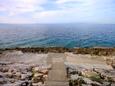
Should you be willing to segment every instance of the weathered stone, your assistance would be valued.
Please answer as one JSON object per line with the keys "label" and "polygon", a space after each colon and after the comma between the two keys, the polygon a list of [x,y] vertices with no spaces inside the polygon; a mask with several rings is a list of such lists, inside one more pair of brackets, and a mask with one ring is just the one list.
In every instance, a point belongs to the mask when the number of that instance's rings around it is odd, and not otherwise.
{"label": "weathered stone", "polygon": [[92,71],[82,71],[82,75],[86,77],[90,77],[88,78],[95,76],[99,76],[96,72]]}
{"label": "weathered stone", "polygon": [[0,84],[5,84],[7,82],[4,78],[0,78]]}
{"label": "weathered stone", "polygon": [[7,72],[6,74],[5,72],[5,76],[8,78],[13,78],[13,74],[11,72]]}
{"label": "weathered stone", "polygon": [[112,83],[111,86],[115,86],[115,83]]}
{"label": "weathered stone", "polygon": [[21,74],[21,80],[28,80],[32,77],[32,73],[31,72],[27,72],[27,74]]}
{"label": "weathered stone", "polygon": [[99,83],[94,81],[91,85],[94,86],[103,86]]}
{"label": "weathered stone", "polygon": [[46,78],[44,79],[48,78],[48,75],[43,75],[43,78]]}
{"label": "weathered stone", "polygon": [[44,86],[42,82],[37,82],[39,83],[32,83],[32,86]]}
{"label": "weathered stone", "polygon": [[4,73],[0,72],[0,78],[3,78],[4,77]]}
{"label": "weathered stone", "polygon": [[25,81],[21,83],[21,86],[32,86],[32,83],[29,81]]}
{"label": "weathered stone", "polygon": [[43,74],[41,73],[36,73],[35,72],[34,77],[43,77]]}
{"label": "weathered stone", "polygon": [[48,74],[48,70],[46,69],[44,69],[40,71],[40,73],[47,74]]}
{"label": "weathered stone", "polygon": [[9,68],[7,67],[1,67],[0,70],[0,72],[8,72]]}
{"label": "weathered stone", "polygon": [[103,82],[102,86],[111,86],[111,83],[109,82]]}
{"label": "weathered stone", "polygon": [[41,78],[39,77],[33,77],[32,80],[33,83],[37,83],[41,81]]}
{"label": "weathered stone", "polygon": [[83,79],[86,84],[90,85],[94,82],[88,78],[86,78],[84,77]]}
{"label": "weathered stone", "polygon": [[14,78],[20,80],[21,78],[21,73],[20,72],[16,72],[15,76],[14,74],[13,77]]}
{"label": "weathered stone", "polygon": [[79,80],[77,79],[82,78],[76,74],[75,75],[71,75],[70,78],[72,80]]}
{"label": "weathered stone", "polygon": [[9,79],[9,82],[14,83],[15,83],[16,80],[14,79]]}
{"label": "weathered stone", "polygon": [[33,70],[33,72],[39,72],[40,70],[40,68],[38,67],[34,67]]}

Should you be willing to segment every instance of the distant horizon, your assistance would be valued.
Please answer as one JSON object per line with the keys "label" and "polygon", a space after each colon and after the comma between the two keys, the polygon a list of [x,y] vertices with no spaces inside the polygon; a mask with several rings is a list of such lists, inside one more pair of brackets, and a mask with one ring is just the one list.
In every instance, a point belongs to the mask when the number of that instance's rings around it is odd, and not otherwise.
{"label": "distant horizon", "polygon": [[42,25],[47,24],[96,24],[105,25],[103,24],[107,25],[109,24],[110,25],[115,25],[115,23],[94,23],[90,22],[92,23],[88,22],[82,22],[84,23],[76,22],[65,22],[61,23],[0,23],[1,24],[16,25],[27,25],[31,24],[29,25],[40,24],[44,24]]}

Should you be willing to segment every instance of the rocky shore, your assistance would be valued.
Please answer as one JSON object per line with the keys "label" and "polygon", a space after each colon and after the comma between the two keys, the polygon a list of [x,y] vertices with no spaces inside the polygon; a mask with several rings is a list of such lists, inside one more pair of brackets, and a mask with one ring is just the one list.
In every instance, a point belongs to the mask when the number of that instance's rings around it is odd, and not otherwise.
{"label": "rocky shore", "polygon": [[47,64],[48,53],[50,52],[55,53],[54,56],[60,54],[60,53],[64,55],[62,56],[65,56],[65,61],[64,63],[66,67],[66,71],[69,84],[69,86],[115,86],[115,57],[114,52],[115,54],[115,49],[113,48],[77,48],[73,49],[61,48],[16,48],[14,49],[1,49],[0,58],[0,86],[45,86],[45,83],[47,80],[49,72],[52,70],[52,64]]}
{"label": "rocky shore", "polygon": [[[104,58],[101,56],[100,58],[100,56],[98,57],[87,55],[77,55],[70,53],[65,54],[67,55],[66,70],[67,68],[67,76],[69,80],[69,86],[115,86],[115,68],[112,66],[115,64],[114,60],[115,62],[114,56],[112,57],[104,56]],[[106,58],[106,60],[104,59],[105,58]]]}
{"label": "rocky shore", "polygon": [[41,85],[43,86],[45,81],[46,81],[47,76],[48,72],[48,71],[50,68],[45,66],[33,65],[26,64],[22,63],[14,63],[0,62],[0,86],[41,86]]}
{"label": "rocky shore", "polygon": [[1,54],[0,59],[0,86],[44,86],[44,82],[45,82],[48,76],[48,73],[51,68],[51,65],[47,65],[46,60],[47,56],[46,54],[24,53],[20,51],[5,51]]}
{"label": "rocky shore", "polygon": [[47,48],[39,47],[33,48],[27,47],[29,48],[10,48],[0,49],[0,53],[4,52],[2,51],[12,50],[16,50],[24,52],[40,53],[46,53],[50,52],[57,53],[72,52],[76,54],[88,54],[93,55],[106,56],[110,56],[115,55],[115,48],[103,47],[96,47],[92,48],[94,47],[90,48],[71,48],[57,47],[45,47]]}

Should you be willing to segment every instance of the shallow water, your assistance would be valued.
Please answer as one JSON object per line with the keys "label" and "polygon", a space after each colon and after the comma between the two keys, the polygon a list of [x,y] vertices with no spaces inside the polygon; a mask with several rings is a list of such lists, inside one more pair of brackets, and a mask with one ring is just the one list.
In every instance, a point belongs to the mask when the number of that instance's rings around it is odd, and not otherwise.
{"label": "shallow water", "polygon": [[65,47],[69,48],[78,47],[115,47],[115,25],[111,24],[45,24],[37,25],[39,24],[27,25],[14,25],[0,24],[0,48],[5,48],[22,47],[58,47]]}

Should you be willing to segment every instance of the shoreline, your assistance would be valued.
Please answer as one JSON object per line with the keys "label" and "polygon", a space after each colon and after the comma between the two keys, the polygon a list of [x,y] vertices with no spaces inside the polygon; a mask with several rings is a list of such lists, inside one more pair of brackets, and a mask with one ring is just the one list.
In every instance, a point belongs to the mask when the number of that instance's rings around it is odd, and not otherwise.
{"label": "shoreline", "polygon": [[115,55],[115,48],[107,47],[99,47],[85,48],[71,48],[57,47],[35,47],[37,48],[31,47],[27,47],[29,48],[10,48],[0,49],[0,53],[1,53],[5,51],[9,51],[16,50],[21,51],[25,53],[25,52],[40,53],[46,53],[50,52],[55,53],[60,53],[71,52],[75,54],[88,54],[102,56],[111,56]]}
{"label": "shoreline", "polygon": [[[109,55],[110,55],[110,52],[114,54],[114,47],[113,49],[107,48],[78,48],[72,49],[60,48],[56,48],[52,47],[54,48],[17,48],[7,49],[1,50],[0,59],[0,74],[1,78],[0,85],[3,86],[56,86],[54,85],[46,85],[48,84],[52,84],[50,81],[55,79],[56,81],[60,80],[61,83],[64,79],[65,80],[62,84],[70,84],[68,85],[60,85],[63,86],[75,86],[80,85],[80,86],[84,85],[89,86],[87,85],[96,86],[114,86],[115,82],[115,56],[111,54],[111,56],[103,56],[104,55],[106,55],[102,53],[106,52]],[[97,56],[95,55],[99,55],[99,54],[102,56]],[[55,85],[57,82],[53,82]],[[58,75],[58,72],[62,72],[60,73]],[[81,53],[82,54],[77,54],[77,53]],[[87,53],[89,52],[90,54]]]}

